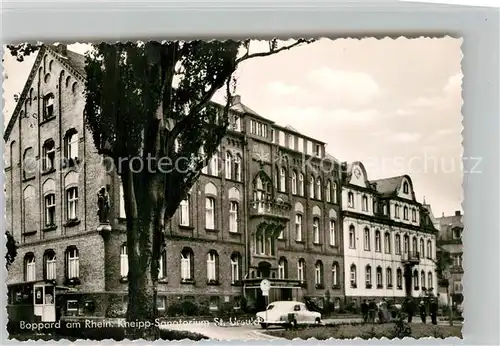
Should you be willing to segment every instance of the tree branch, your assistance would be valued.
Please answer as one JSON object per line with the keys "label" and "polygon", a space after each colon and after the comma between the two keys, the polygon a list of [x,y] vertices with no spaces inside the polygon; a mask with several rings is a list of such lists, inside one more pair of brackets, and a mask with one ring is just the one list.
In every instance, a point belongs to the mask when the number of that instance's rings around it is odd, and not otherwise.
{"label": "tree branch", "polygon": [[264,57],[272,55],[278,53],[282,51],[289,50],[293,48],[302,44],[308,44],[312,43],[316,41],[316,39],[299,39],[294,43],[290,45],[279,48],[274,50],[270,50],[270,51],[251,54],[248,53],[248,49],[246,54],[240,58],[236,60],[236,65],[237,65],[246,60],[259,57]]}

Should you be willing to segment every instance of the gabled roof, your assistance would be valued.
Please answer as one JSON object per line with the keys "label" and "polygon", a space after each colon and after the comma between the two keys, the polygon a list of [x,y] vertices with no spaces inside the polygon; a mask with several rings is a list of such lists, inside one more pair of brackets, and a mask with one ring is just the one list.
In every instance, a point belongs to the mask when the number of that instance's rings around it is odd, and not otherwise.
{"label": "gabled roof", "polygon": [[401,186],[402,180],[407,176],[403,175],[402,176],[398,176],[381,179],[373,180],[369,182],[374,183],[375,183],[376,189],[381,195],[388,196],[392,196],[397,194],[397,189]]}
{"label": "gabled roof", "polygon": [[66,57],[60,53],[60,46],[52,46],[42,45],[39,50],[30,72],[15,108],[12,114],[4,133],[4,141],[8,140],[13,127],[16,122],[22,106],[28,94],[33,81],[35,77],[43,56],[46,51],[50,51],[60,63],[70,70],[81,79],[85,79],[85,58],[83,55],[67,50],[65,51]]}

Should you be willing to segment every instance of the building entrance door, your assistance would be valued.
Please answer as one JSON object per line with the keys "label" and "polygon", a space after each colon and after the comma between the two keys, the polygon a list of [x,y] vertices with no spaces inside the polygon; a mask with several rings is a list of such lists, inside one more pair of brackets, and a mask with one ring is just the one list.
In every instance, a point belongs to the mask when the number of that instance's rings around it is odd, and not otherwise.
{"label": "building entrance door", "polygon": [[36,316],[40,316],[42,322],[56,322],[55,299],[55,290],[53,285],[40,284],[36,284],[33,286],[34,314]]}

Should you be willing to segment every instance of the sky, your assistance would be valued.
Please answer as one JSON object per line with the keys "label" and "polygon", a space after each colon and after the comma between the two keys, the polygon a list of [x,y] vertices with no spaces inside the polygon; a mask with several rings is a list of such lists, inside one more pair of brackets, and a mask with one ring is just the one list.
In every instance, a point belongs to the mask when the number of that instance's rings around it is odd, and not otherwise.
{"label": "sky", "polygon": [[[281,125],[290,125],[302,133],[327,143],[327,152],[343,162],[361,161],[365,166],[369,180],[405,174],[410,174],[418,201],[429,203],[435,216],[451,215],[457,210],[462,211],[463,192],[461,90],[462,77],[461,66],[461,39],[445,38],[352,39],[322,40],[268,57],[248,60],[238,67],[236,93],[241,96],[241,101],[261,115]],[[21,92],[34,60],[33,56],[20,63],[6,53],[4,60],[4,125],[15,108],[14,94]],[[87,44],[68,45],[68,49],[81,53],[88,49]],[[264,46],[257,42],[254,49],[259,50]],[[218,95],[215,101],[222,101]]]}

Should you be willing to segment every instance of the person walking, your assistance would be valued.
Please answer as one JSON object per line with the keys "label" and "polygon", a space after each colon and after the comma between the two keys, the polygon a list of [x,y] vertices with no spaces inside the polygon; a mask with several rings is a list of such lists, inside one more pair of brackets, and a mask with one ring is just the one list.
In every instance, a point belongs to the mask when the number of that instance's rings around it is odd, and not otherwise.
{"label": "person walking", "polygon": [[375,319],[376,313],[378,309],[377,304],[372,300],[371,299],[368,305],[369,311],[369,321],[373,323],[375,322]]}
{"label": "person walking", "polygon": [[427,313],[426,309],[426,305],[424,301],[425,300],[421,300],[419,306],[419,310],[422,323],[426,324],[426,317]]}
{"label": "person walking", "polygon": [[408,318],[408,323],[412,323],[412,319],[415,312],[415,310],[414,303],[412,297],[408,297],[405,299],[404,306],[404,310],[407,314]]}
{"label": "person walking", "polygon": [[364,322],[365,324],[368,320],[368,305],[366,299],[362,302],[361,306],[361,310]]}
{"label": "person walking", "polygon": [[437,325],[437,318],[438,306],[438,302],[436,297],[432,297],[431,299],[430,306],[430,310],[431,320],[433,325]]}

